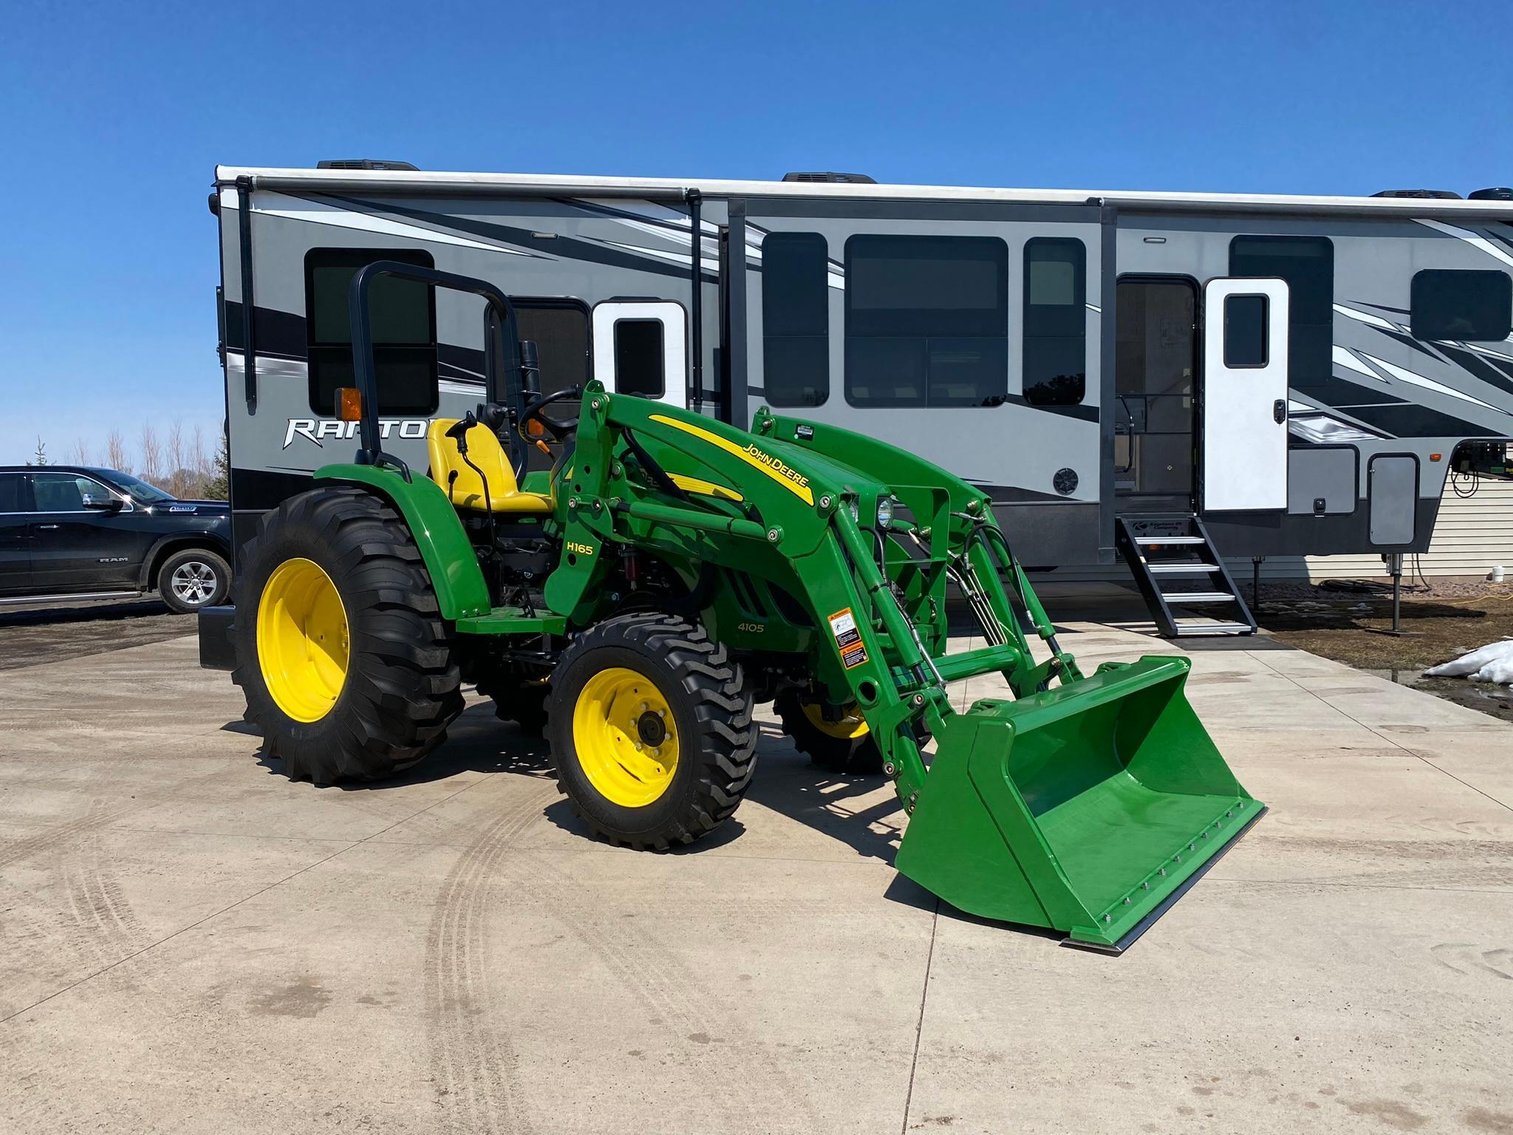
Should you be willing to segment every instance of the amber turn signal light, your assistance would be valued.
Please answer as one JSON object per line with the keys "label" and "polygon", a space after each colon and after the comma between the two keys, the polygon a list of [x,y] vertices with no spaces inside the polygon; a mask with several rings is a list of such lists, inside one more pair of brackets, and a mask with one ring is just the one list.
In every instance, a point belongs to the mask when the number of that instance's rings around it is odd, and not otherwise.
{"label": "amber turn signal light", "polygon": [[355,422],[360,420],[362,415],[362,400],[360,390],[354,387],[340,387],[336,390],[338,417],[344,422]]}

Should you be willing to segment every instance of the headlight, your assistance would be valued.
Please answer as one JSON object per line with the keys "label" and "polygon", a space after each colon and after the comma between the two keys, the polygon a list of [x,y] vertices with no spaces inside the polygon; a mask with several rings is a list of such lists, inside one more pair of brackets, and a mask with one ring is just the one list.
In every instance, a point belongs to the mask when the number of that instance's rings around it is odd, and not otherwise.
{"label": "headlight", "polygon": [[887,529],[891,524],[893,519],[895,500],[890,496],[879,498],[877,512],[877,526],[882,529]]}
{"label": "headlight", "polygon": [[860,519],[859,500],[853,495],[849,500],[849,508],[854,522],[860,525]]}

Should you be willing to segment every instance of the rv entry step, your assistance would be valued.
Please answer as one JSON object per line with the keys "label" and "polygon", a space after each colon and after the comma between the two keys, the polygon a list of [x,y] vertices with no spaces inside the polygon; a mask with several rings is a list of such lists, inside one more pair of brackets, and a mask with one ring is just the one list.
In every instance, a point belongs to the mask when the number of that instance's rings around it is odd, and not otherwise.
{"label": "rv entry step", "polygon": [[1253,634],[1258,626],[1199,516],[1193,513],[1123,515],[1117,519],[1116,542],[1163,638]]}

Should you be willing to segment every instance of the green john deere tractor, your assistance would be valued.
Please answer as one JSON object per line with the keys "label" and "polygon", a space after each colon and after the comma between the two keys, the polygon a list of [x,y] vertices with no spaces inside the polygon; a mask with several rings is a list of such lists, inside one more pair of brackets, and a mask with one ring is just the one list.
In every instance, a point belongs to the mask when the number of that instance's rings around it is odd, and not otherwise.
{"label": "green john deere tractor", "polygon": [[[755,772],[755,704],[772,700],[796,745],[837,770],[877,768],[892,780],[909,820],[896,868],[959,909],[988,918],[1057,929],[1073,944],[1119,951],[1264,810],[1238,783],[1185,699],[1186,659],[1156,656],[1104,664],[1087,676],[1064,650],[980,490],[906,452],[844,429],[760,412],[749,431],[597,385],[539,396],[532,344],[519,342],[511,303],[492,284],[409,265],[381,261],[354,276],[351,295],[356,384],[341,400],[362,427],[356,462],[321,468],[314,487],[268,514],[239,575],[234,640],[249,715],[291,776],[321,783],[386,777],[426,757],[462,708],[464,682],[493,697],[500,715],[545,731],[561,789],[596,834],[635,848],[664,849],[703,837],[735,812]],[[427,476],[380,449],[367,292],[381,274],[474,293],[486,299],[487,402],[461,420],[432,423]],[[947,598],[964,601],[986,646],[952,653],[947,642]],[[1008,691],[956,712],[946,691],[950,682],[999,673]],[[556,455],[551,471],[524,471],[531,445]]]}

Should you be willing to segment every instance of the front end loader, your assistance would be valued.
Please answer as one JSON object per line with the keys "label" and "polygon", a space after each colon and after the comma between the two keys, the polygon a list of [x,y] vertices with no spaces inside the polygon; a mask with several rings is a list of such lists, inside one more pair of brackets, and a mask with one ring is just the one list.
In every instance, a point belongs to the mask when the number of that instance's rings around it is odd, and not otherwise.
{"label": "front end loader", "polygon": [[[239,576],[234,638],[249,716],[290,775],[322,783],[389,776],[434,750],[461,709],[464,682],[493,697],[500,716],[545,731],[560,788],[596,835],[636,848],[665,849],[705,836],[736,811],[755,771],[755,704],[771,701],[795,744],[835,770],[886,774],[908,817],[896,869],[969,914],[1062,931],[1068,943],[1117,952],[1129,943],[1264,811],[1240,785],[1185,699],[1186,658],[1150,656],[1084,673],[1059,641],[982,492],[903,450],[834,426],[759,412],[749,431],[595,384],[541,396],[531,344],[519,342],[509,298],[483,282],[390,261],[359,270],[351,290],[356,387],[341,393],[342,406],[361,423],[362,446],[354,463],[321,468],[316,485],[267,516]],[[367,294],[385,274],[474,293],[486,299],[487,401],[463,420],[432,423],[429,473],[412,470],[381,449]],[[947,603],[965,606],[983,645],[954,652],[948,638]],[[948,690],[969,678],[988,678],[996,690],[958,711]],[[531,446],[553,454],[551,471],[525,472]]]}

